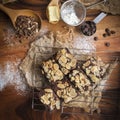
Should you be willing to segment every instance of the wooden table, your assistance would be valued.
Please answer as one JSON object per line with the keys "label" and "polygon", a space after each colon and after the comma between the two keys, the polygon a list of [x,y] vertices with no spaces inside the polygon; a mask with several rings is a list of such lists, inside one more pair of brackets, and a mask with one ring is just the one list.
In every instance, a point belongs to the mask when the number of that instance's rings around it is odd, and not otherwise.
{"label": "wooden table", "polygon": [[[32,101],[31,98],[31,90],[27,91],[25,95],[19,95],[15,89],[13,88],[15,87],[10,85],[5,87],[1,92],[0,90],[0,120],[61,120],[93,120],[91,116],[86,116],[78,114],[72,115],[62,114],[61,116],[60,111],[55,111],[51,113],[43,111],[34,111],[31,106]],[[0,12],[0,66],[4,67],[4,64],[9,61],[12,62],[16,61],[16,59],[22,60],[25,56],[29,47],[29,45],[32,40],[28,40],[26,39],[22,40],[22,42],[15,38],[14,35],[14,30],[9,18],[1,10]],[[117,53],[118,57],[120,54],[120,16],[118,16],[108,15],[106,18],[97,25],[97,31],[94,36],[98,36],[98,41],[94,41],[95,45],[96,43],[96,48],[98,52],[101,51],[111,51],[112,55]],[[56,26],[49,24],[44,13],[45,13],[45,6],[36,7],[32,6],[25,5],[21,3],[17,2],[19,3],[15,3],[8,5],[8,6],[12,8],[30,8],[39,12],[43,20],[42,23],[42,27],[41,32],[45,27],[49,30],[53,30],[54,31],[61,28],[60,27],[65,24],[62,21]],[[104,38],[102,35],[104,32],[105,28],[108,28],[112,30],[116,31],[116,34],[109,37]],[[91,10],[87,12],[87,19],[92,19],[98,15],[99,11]],[[120,77],[119,73],[120,73],[119,66],[115,72],[114,71],[115,74],[111,77],[118,79],[118,85],[120,82]],[[107,120],[106,118],[97,116],[97,118],[92,117],[96,120]],[[103,44],[106,42],[110,42],[110,47],[107,47]],[[120,119],[119,115],[114,119]],[[120,88],[119,85],[115,88]],[[111,120],[113,120],[112,117]],[[1,72],[0,75],[1,77]]]}

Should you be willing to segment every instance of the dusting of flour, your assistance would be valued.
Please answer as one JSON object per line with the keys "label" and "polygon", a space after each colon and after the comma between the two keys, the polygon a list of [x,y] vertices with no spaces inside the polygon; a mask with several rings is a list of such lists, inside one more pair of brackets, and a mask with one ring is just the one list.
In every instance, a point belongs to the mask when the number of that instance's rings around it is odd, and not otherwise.
{"label": "dusting of flour", "polygon": [[13,62],[9,61],[5,62],[4,64],[0,65],[0,91],[2,91],[5,87],[10,85],[14,86],[14,87],[18,94],[21,94],[26,93],[27,86],[25,82],[25,80],[21,75],[20,70],[19,72],[18,66],[20,62],[20,60],[17,60]]}

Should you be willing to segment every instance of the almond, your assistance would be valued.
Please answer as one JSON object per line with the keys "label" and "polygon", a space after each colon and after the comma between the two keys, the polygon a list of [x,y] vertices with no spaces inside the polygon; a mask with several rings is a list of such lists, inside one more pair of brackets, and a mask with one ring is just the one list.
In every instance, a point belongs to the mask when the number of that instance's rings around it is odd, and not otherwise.
{"label": "almond", "polygon": [[76,67],[77,60],[76,59],[72,59],[71,64],[72,67]]}
{"label": "almond", "polygon": [[53,92],[52,89],[44,89],[45,92],[52,93]]}
{"label": "almond", "polygon": [[70,90],[70,92],[66,94],[69,96],[71,96],[71,98],[73,98],[77,96],[77,94],[74,88],[71,87]]}
{"label": "almond", "polygon": [[59,68],[58,64],[54,64],[54,70],[58,70]]}
{"label": "almond", "polygon": [[60,109],[60,101],[58,99],[56,102],[56,108],[59,109]]}
{"label": "almond", "polygon": [[72,54],[66,53],[66,57],[70,59],[74,59],[73,58]]}
{"label": "almond", "polygon": [[63,54],[64,54],[68,51],[66,49],[62,49],[60,52]]}
{"label": "almond", "polygon": [[64,89],[65,87],[65,85],[63,84],[57,84],[57,87],[61,89]]}
{"label": "almond", "polygon": [[58,89],[57,94],[60,98],[61,96],[61,91],[59,90]]}
{"label": "almond", "polygon": [[67,63],[67,60],[65,56],[61,56],[59,59],[59,62],[62,63]]}
{"label": "almond", "polygon": [[68,95],[64,96],[64,102],[67,103],[71,101],[72,99],[73,98],[69,97],[67,96]]}
{"label": "almond", "polygon": [[89,61],[88,61],[82,65],[86,66],[84,67],[88,67],[89,66],[91,62]]}
{"label": "almond", "polygon": [[50,103],[50,101],[49,101],[47,96],[46,95],[42,95],[44,96],[41,96],[41,102],[42,102],[47,105],[51,104]]}
{"label": "almond", "polygon": [[68,74],[69,71],[65,68],[61,68],[62,71],[65,75]]}
{"label": "almond", "polygon": [[71,69],[71,67],[69,63],[67,63],[65,67],[69,70]]}

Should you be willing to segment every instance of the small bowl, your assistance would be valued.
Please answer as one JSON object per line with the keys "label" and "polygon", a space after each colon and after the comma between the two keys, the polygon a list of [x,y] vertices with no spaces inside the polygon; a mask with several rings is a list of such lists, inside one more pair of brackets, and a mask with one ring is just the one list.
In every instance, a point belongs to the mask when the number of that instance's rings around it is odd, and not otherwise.
{"label": "small bowl", "polygon": [[86,9],[84,5],[82,4],[77,0],[69,0],[67,1],[62,4],[60,12],[62,20],[67,24],[73,26],[78,26],[79,25],[85,20],[86,16]]}

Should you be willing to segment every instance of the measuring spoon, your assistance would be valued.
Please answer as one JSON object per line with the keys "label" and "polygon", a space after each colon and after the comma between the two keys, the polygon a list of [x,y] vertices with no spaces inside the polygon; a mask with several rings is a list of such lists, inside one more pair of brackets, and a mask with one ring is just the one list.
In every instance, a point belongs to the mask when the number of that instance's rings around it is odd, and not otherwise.
{"label": "measuring spoon", "polygon": [[68,0],[62,4],[60,12],[62,20],[67,24],[71,26],[77,26],[83,23],[86,17],[86,13],[87,9],[88,9],[102,3],[106,3],[107,0],[103,0],[96,3],[87,7],[86,7],[78,0]]}
{"label": "measuring spoon", "polygon": [[98,23],[105,17],[107,16],[107,14],[102,12],[103,13],[101,13],[92,21],[86,21],[80,25],[80,28],[83,34],[87,36],[90,36],[94,34],[95,33],[97,28],[96,25]]}

